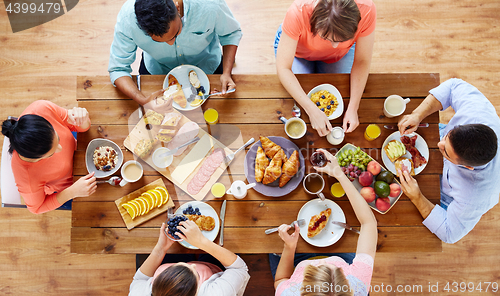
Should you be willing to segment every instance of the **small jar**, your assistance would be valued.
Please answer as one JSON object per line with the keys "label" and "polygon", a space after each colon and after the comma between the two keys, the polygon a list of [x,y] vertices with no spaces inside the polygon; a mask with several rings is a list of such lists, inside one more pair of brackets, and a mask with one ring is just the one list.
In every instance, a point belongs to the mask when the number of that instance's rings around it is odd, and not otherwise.
{"label": "small jar", "polygon": [[344,139],[345,134],[343,129],[340,127],[334,127],[331,131],[326,137],[328,142],[333,145],[338,145],[342,143]]}
{"label": "small jar", "polygon": [[310,161],[313,166],[322,167],[326,165],[328,161],[325,154],[323,152],[319,151],[315,151],[312,155],[311,154]]}

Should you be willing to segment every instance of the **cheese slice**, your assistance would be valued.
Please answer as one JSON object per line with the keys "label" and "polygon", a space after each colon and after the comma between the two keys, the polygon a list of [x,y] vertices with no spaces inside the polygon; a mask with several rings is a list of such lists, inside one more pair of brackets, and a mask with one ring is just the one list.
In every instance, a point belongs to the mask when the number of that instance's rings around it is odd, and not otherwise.
{"label": "cheese slice", "polygon": [[177,167],[171,174],[172,179],[176,181],[178,184],[182,184],[191,173],[193,173],[196,168],[199,164],[205,157],[214,145],[214,140],[209,134],[205,134],[195,145],[177,166]]}

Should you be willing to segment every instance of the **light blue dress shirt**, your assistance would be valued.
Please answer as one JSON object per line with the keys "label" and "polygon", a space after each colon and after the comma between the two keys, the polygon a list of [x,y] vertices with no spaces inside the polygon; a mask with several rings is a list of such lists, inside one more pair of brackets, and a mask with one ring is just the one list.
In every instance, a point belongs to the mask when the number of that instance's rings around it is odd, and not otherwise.
{"label": "light blue dress shirt", "polygon": [[154,75],[166,74],[175,67],[184,64],[194,65],[200,68],[207,74],[212,74],[220,64],[222,55],[221,46],[230,45],[238,45],[242,35],[239,22],[235,19],[224,0],[183,0],[184,16],[182,20],[183,26],[173,45],[157,42],[138,27],[135,12],[135,0],[128,0],[122,7],[118,15],[114,33],[114,39],[111,46],[108,70],[112,84],[118,78],[124,76],[131,76],[131,64],[135,61],[137,46],[144,51],[144,60],[147,70]]}
{"label": "light blue dress shirt", "polygon": [[[498,151],[496,157],[487,164],[470,170],[460,165],[456,165],[445,159],[444,160],[443,172],[441,182],[441,201],[444,205],[448,204],[447,211],[439,205],[435,206],[429,215],[422,223],[443,241],[447,243],[455,243],[471,231],[485,213],[492,208],[499,202],[500,186],[500,159]],[[477,88],[460,79],[450,79],[430,91],[433,96],[441,102],[443,110],[451,106],[456,112],[443,132],[444,136],[457,125],[474,124],[485,124],[494,130],[500,140],[500,120],[493,105],[489,101]]]}

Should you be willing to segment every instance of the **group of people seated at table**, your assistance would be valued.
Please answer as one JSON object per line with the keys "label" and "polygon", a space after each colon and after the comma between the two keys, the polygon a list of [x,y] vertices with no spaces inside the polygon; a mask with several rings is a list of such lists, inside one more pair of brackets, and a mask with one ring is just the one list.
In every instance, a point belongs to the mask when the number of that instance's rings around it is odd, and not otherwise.
{"label": "group of people seated at table", "polygon": [[[494,107],[478,89],[460,79],[450,79],[430,91],[429,95],[412,113],[401,118],[398,125],[401,134],[414,133],[421,121],[432,113],[452,107],[456,113],[447,125],[440,126],[440,141],[437,145],[444,158],[443,172],[441,178],[441,204],[435,205],[423,195],[416,180],[407,171],[399,172],[403,192],[412,201],[423,217],[423,224],[445,242],[455,243],[471,231],[485,213],[498,203],[500,188],[500,158],[497,153],[500,133],[500,120]],[[242,33],[240,26],[225,2],[221,0],[128,0],[119,12],[110,53],[109,70],[111,81],[120,91],[147,108],[155,109],[155,94],[146,96],[137,87],[130,75],[137,48],[143,49],[139,74],[166,74],[175,67],[184,64],[195,65],[208,74],[220,74],[221,91],[225,92],[236,87],[231,75],[237,49]],[[375,34],[376,10],[372,0],[295,0],[286,13],[282,24],[277,30],[274,44],[277,74],[284,87],[308,115],[312,127],[323,137],[333,128],[327,117],[309,99],[295,77],[296,73],[350,73],[350,100],[343,119],[343,129],[349,134],[359,125],[357,112],[369,73]],[[64,109],[48,101],[36,101],[27,107],[18,120],[4,120],[1,132],[9,138],[12,167],[17,187],[29,210],[34,213],[42,213],[56,209],[75,198],[89,196],[96,191],[96,179],[92,173],[73,182],[72,171],[76,140],[72,132],[85,132],[91,127],[88,112],[83,108]],[[324,150],[330,162],[326,167],[314,169],[336,178],[342,185],[361,225],[356,254],[331,254],[311,260],[295,252],[299,234],[299,226],[281,225],[278,231],[285,245],[281,257],[270,253],[270,261],[275,279],[276,295],[365,295],[369,290],[377,241],[377,223],[371,209],[342,171],[333,155]],[[180,222],[184,234],[177,233],[181,238],[211,255],[206,263],[201,256],[194,262],[172,264],[172,256],[166,254],[173,242],[165,236],[162,225],[158,242],[149,256],[137,271],[130,287],[130,295],[242,295],[249,279],[248,269],[244,261],[234,253],[206,239],[193,221]],[[316,291],[317,286],[329,288]]]}

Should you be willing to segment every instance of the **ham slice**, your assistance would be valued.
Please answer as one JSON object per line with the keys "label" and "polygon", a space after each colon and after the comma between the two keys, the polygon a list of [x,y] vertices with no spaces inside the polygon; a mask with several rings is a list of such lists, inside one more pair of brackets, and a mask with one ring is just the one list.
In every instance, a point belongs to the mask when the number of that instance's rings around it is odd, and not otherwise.
{"label": "ham slice", "polygon": [[[189,141],[197,136],[199,132],[199,125],[193,122],[187,122],[180,128],[174,137],[168,144],[167,148],[171,150]],[[178,150],[174,155],[174,156],[178,156],[182,154],[188,146],[187,146]]]}

